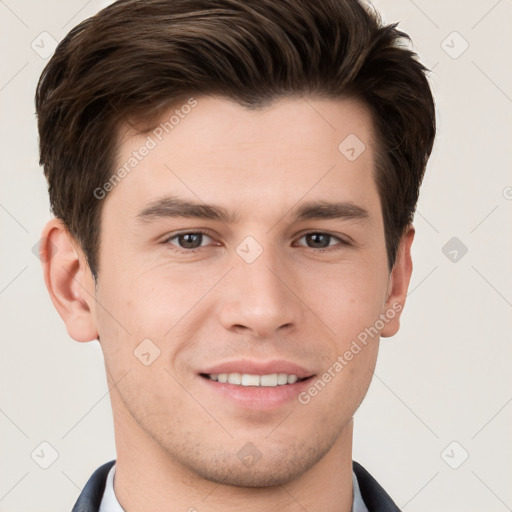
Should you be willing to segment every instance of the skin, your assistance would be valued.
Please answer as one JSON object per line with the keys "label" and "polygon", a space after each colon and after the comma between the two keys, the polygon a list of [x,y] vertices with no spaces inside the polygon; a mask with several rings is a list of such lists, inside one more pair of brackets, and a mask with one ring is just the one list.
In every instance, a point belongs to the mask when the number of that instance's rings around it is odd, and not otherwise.
{"label": "skin", "polygon": [[[99,280],[95,283],[79,247],[57,218],[45,225],[44,272],[49,293],[72,338],[83,343],[100,338],[112,401],[117,453],[115,492],[122,507],[129,512],[148,510],[211,510],[350,511],[352,502],[352,419],[369,386],[377,358],[379,337],[373,339],[305,406],[295,399],[273,409],[242,408],[212,390],[197,373],[207,366],[241,358],[262,361],[281,359],[296,363],[320,377],[367,327],[373,326],[381,313],[403,307],[412,269],[410,250],[414,232],[411,226],[403,237],[393,271],[388,269],[380,201],[373,174],[374,147],[371,118],[365,106],[351,99],[283,98],[258,111],[248,110],[233,102],[215,97],[200,97],[197,106],[103,200]],[[138,214],[154,201],[167,196],[220,206],[237,215],[237,221],[178,217],[139,219]],[[349,203],[366,211],[366,217],[298,220],[295,213],[302,204],[320,201]],[[118,160],[120,166],[148,137],[125,128],[120,133]],[[350,133],[365,143],[367,149],[352,163],[337,148]],[[132,353],[145,338],[159,348],[160,356],[147,367]],[[250,235],[264,250],[250,265],[235,250]],[[200,230],[208,232],[192,253],[175,234]],[[249,468],[236,454],[249,442],[262,457]],[[380,330],[380,336],[391,336],[399,330],[399,310]],[[328,248],[322,251],[305,233],[326,233]]]}

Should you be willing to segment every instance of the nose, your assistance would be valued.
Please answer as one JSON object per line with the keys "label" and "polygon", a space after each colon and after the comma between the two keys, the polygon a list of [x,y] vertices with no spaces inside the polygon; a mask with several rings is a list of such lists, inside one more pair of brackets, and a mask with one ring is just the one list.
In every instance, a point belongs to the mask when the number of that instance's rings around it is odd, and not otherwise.
{"label": "nose", "polygon": [[224,328],[230,331],[252,335],[259,338],[269,338],[286,330],[290,330],[299,323],[301,313],[300,302],[292,290],[291,282],[293,281],[290,270],[285,271],[273,256],[269,255],[269,251],[265,251],[256,261],[249,263],[238,261],[229,276],[222,293],[223,299],[220,314],[220,320]]}

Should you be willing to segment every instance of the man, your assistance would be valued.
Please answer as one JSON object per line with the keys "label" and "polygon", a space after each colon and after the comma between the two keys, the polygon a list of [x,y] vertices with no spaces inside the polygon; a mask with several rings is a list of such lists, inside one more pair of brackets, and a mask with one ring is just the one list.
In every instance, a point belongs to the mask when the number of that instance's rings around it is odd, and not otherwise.
{"label": "man", "polygon": [[380,338],[396,334],[412,270],[410,249],[415,231],[411,224],[421,182],[435,135],[434,105],[424,68],[402,42],[407,36],[392,26],[383,26],[375,12],[354,0],[150,0],[117,2],[73,29],[61,43],[41,76],[36,98],[41,152],[54,217],[44,228],[42,249],[45,280],[53,302],[73,339],[83,342],[98,339],[103,351],[113,410],[117,459],[101,467],[86,485],[73,510],[77,512],[215,510],[397,511],[397,506],[373,478],[352,459],[353,415],[366,394],[375,366]]}

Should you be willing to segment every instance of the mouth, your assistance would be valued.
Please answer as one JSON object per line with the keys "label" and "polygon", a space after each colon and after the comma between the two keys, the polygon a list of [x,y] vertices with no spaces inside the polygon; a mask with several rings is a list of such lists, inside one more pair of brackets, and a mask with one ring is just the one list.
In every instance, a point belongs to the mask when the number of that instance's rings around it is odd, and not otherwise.
{"label": "mouth", "polygon": [[301,366],[282,360],[275,360],[266,363],[247,360],[238,360],[220,364],[212,367],[203,369],[198,375],[205,384],[204,390],[208,395],[208,399],[214,401],[219,399],[240,409],[263,411],[271,411],[279,408],[286,404],[297,400],[298,394],[309,386],[311,380],[315,377],[315,373]]}
{"label": "mouth", "polygon": [[277,387],[291,385],[297,382],[301,382],[311,377],[299,378],[296,374],[276,373],[260,375],[256,374],[240,373],[235,372],[233,373],[208,374],[200,373],[201,377],[220,383],[226,383],[238,386],[253,387]]}

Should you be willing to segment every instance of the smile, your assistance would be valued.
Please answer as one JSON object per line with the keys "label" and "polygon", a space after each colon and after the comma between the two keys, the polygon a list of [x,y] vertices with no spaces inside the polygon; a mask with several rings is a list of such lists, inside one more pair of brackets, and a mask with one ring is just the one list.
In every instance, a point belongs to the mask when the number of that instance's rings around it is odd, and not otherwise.
{"label": "smile", "polygon": [[275,387],[294,384],[301,379],[294,374],[280,373],[276,373],[261,375],[233,372],[235,373],[205,374],[201,375],[213,381],[216,381],[220,383],[227,383],[239,386],[270,387]]}

